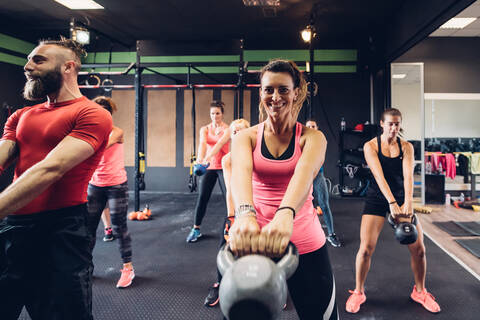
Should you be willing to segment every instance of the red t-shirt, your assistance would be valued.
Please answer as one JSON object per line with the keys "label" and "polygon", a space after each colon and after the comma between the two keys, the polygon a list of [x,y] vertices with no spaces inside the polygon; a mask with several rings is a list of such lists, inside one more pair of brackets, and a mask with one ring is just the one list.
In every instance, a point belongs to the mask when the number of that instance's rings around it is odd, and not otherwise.
{"label": "red t-shirt", "polygon": [[95,103],[83,96],[76,99],[53,104],[47,102],[30,107],[26,107],[17,111],[9,117],[5,125],[2,140],[8,139],[16,142],[19,152],[15,170],[14,181],[32,166],[41,161],[67,136],[78,138],[90,144],[95,151],[93,155],[64,174],[62,178],[53,184],[30,203],[13,214],[27,214],[79,205],[87,201],[87,185],[101,158],[112,129],[112,119],[110,113]]}

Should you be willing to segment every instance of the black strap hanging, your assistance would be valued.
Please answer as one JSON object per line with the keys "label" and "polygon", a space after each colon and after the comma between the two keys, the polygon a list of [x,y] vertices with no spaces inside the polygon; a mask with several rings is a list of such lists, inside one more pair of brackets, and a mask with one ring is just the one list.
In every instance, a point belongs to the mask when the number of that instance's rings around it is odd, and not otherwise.
{"label": "black strap hanging", "polygon": [[193,172],[193,167],[196,161],[196,157],[195,153],[196,147],[196,106],[195,104],[196,100],[195,93],[195,89],[190,83],[190,65],[188,68],[188,76],[187,83],[192,91],[192,102],[191,113],[192,129],[192,133],[193,141],[191,155],[190,159],[190,163],[189,180],[188,185],[190,192],[196,191],[197,187],[197,183],[196,176]]}

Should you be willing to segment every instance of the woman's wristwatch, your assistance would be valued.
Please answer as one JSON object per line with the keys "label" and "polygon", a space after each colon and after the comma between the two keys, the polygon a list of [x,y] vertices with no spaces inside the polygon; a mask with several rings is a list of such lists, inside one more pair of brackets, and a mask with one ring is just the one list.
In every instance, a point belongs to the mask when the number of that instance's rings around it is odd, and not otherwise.
{"label": "woman's wristwatch", "polygon": [[246,216],[252,217],[256,217],[256,211],[253,205],[245,204],[241,204],[243,205],[239,205],[235,210],[235,219],[237,219]]}

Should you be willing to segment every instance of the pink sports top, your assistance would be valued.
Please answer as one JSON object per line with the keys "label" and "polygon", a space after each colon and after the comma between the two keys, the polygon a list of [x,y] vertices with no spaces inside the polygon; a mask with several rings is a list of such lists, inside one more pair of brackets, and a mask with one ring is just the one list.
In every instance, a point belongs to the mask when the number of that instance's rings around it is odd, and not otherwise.
{"label": "pink sports top", "polygon": [[[206,152],[208,153],[222,137],[225,131],[225,128],[219,128],[218,134],[215,134],[215,129],[212,124],[207,126],[207,137],[206,141],[207,145],[207,149]],[[215,170],[222,169],[221,163],[222,159],[229,151],[229,142],[224,145],[216,155],[207,160],[211,165],[207,168],[210,170]]]}
{"label": "pink sports top", "polygon": [[124,166],[124,143],[116,143],[110,147],[111,148],[106,149],[90,181],[90,184],[100,187],[113,186],[121,184],[127,181],[127,177],[126,172]]}
{"label": "pink sports top", "polygon": [[[253,152],[253,171],[252,175],[253,193],[253,199],[257,213],[257,221],[261,228],[271,221],[284,196],[291,178],[293,176],[296,165],[302,153],[300,146],[300,138],[302,131],[302,125],[297,121],[295,135],[295,148],[293,156],[285,160],[273,160],[265,158],[261,152],[262,138],[264,130],[264,121],[258,127],[255,150]],[[312,201],[312,187],[310,187],[309,195],[301,209],[297,212],[294,220],[293,231],[290,241],[294,243],[298,249],[299,253],[303,254],[315,251],[322,247],[325,243],[325,235],[313,206]]]}

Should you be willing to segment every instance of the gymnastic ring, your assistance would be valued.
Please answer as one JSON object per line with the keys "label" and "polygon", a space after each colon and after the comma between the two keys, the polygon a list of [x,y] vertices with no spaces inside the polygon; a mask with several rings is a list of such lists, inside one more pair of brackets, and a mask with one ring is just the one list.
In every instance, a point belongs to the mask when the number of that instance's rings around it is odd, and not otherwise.
{"label": "gymnastic ring", "polygon": [[[313,84],[313,96],[317,96],[318,92],[318,85],[315,81]],[[310,82],[307,82],[307,88],[311,87],[310,86]],[[308,92],[308,95],[310,95],[310,92]]]}
{"label": "gymnastic ring", "polygon": [[[85,84],[91,86],[99,86],[101,82],[101,78],[100,80],[99,76],[95,75],[89,75],[89,77],[85,80]],[[93,79],[97,80],[95,84],[89,82]]]}
{"label": "gymnastic ring", "polygon": [[108,92],[112,91],[114,83],[113,84],[113,80],[107,78],[103,80],[101,84],[104,90],[104,91]]}

